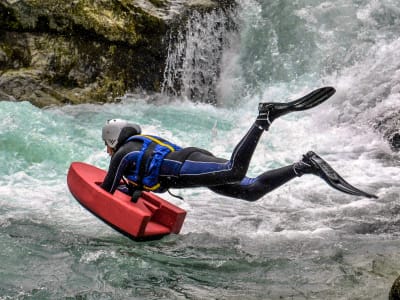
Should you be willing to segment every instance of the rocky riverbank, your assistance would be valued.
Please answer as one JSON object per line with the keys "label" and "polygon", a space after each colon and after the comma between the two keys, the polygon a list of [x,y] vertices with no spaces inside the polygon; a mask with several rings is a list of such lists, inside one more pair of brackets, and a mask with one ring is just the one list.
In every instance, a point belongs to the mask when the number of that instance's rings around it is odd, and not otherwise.
{"label": "rocky riverbank", "polygon": [[189,1],[146,0],[137,1],[114,0],[110,1],[94,0],[45,0],[41,1],[27,0],[16,1],[12,0],[0,0],[0,97],[5,100],[28,101],[39,107],[69,103],[96,102],[108,102],[130,90],[142,88],[148,91],[159,91],[165,65],[168,46],[165,38],[168,30],[183,23],[188,12],[195,10],[205,12],[217,8],[231,5],[234,1]]}

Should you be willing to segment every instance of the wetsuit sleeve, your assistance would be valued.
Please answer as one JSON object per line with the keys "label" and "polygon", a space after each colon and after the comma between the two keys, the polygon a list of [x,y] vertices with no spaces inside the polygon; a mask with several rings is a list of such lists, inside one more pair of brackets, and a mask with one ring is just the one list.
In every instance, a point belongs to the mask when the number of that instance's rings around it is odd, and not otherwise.
{"label": "wetsuit sleeve", "polygon": [[120,169],[124,167],[120,165],[124,155],[124,153],[118,152],[116,153],[115,153],[111,159],[108,171],[101,186],[102,188],[111,193],[114,193],[118,185],[122,178],[123,170]]}

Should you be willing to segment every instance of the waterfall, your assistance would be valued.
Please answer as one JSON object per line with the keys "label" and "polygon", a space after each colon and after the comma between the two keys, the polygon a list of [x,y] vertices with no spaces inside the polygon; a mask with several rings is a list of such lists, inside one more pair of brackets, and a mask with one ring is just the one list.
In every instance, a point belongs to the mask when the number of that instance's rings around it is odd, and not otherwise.
{"label": "waterfall", "polygon": [[233,15],[233,11],[220,8],[207,12],[194,11],[189,15],[185,24],[176,30],[171,31],[169,37],[168,55],[164,75],[164,79],[161,90],[164,95],[181,96],[196,102],[211,103],[216,103],[216,90],[217,84],[221,71],[221,61],[223,52],[230,44],[230,37],[235,28]]}

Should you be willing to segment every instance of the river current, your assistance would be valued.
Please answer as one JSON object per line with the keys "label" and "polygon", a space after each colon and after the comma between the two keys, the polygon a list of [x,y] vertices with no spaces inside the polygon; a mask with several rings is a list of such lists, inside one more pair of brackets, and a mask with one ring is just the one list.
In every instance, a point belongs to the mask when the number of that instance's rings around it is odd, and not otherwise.
{"label": "river current", "polygon": [[[284,1],[240,0],[235,15],[239,30],[237,34],[230,32],[223,46],[220,76],[214,75],[217,105],[193,103],[183,95],[150,94],[145,91],[127,93],[119,103],[99,105],[90,104],[39,109],[26,102],[0,102],[0,299],[341,299],[387,299],[391,285],[400,273],[400,157],[374,127],[377,120],[399,110],[400,96],[400,38],[398,31],[400,12],[397,1],[352,0],[326,1],[318,0]],[[71,161],[83,161],[106,169],[109,161],[101,137],[101,127],[108,118],[123,118],[141,124],[144,132],[161,136],[183,146],[203,147],[226,159],[255,118],[259,101],[288,101],[324,85],[334,86],[338,93],[317,108],[278,119],[262,137],[249,169],[250,176],[297,161],[307,150],[315,150],[349,182],[360,188],[378,195],[379,199],[370,199],[343,194],[331,188],[320,178],[310,175],[295,179],[256,202],[251,203],[220,196],[204,188],[172,191],[185,199],[180,200],[167,194],[161,196],[188,211],[181,234],[168,236],[158,241],[135,242],[119,234],[82,208],[71,195],[66,184],[66,175]],[[197,65],[186,64],[184,74],[192,74]],[[216,13],[207,24],[220,17]],[[212,36],[204,29],[205,36]]]}

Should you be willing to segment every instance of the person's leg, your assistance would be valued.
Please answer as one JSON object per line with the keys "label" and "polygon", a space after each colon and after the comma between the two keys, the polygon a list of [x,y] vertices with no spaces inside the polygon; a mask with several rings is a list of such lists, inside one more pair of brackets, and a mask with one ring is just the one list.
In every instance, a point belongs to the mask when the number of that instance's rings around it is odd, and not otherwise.
{"label": "person's leg", "polygon": [[335,89],[332,87],[324,87],[315,90],[308,94],[296,100],[290,102],[284,103],[269,102],[259,103],[259,108],[258,106],[259,114],[257,121],[259,126],[267,130],[273,121],[278,118],[289,113],[298,111],[302,111],[310,109],[324,102],[328,99],[335,93]]}
{"label": "person's leg", "polygon": [[176,186],[185,187],[221,185],[241,181],[246,175],[250,161],[260,138],[263,132],[269,129],[269,127],[274,120],[288,113],[296,111],[300,111],[312,108],[323,102],[331,96],[335,90],[330,87],[316,90],[309,94],[297,100],[287,103],[260,103],[258,117],[247,133],[235,148],[229,161],[216,158],[214,156],[196,152],[189,156],[183,163],[176,181]]}
{"label": "person's leg", "polygon": [[239,182],[235,183],[209,187],[209,189],[219,194],[226,196],[240,199],[248,201],[255,201],[259,199],[268,193],[286,183],[292,179],[298,176],[294,170],[293,164],[288,166],[266,172],[255,178],[250,178],[246,177]]}
{"label": "person's leg", "polygon": [[255,201],[271,191],[281,186],[296,177],[299,177],[306,174],[310,174],[318,176],[332,187],[340,191],[351,195],[360,196],[371,198],[377,198],[377,196],[363,191],[351,185],[338,174],[328,163],[315,153],[310,150],[301,160],[291,165],[274,170],[266,172],[255,178],[248,178],[246,177],[238,183],[226,184],[225,185],[209,187],[214,192],[227,196],[249,201]]}
{"label": "person's leg", "polygon": [[203,152],[194,152],[184,161],[180,170],[176,185],[180,187],[210,186],[236,182],[245,177],[252,156],[260,138],[264,130],[253,124],[249,130],[235,148],[229,160],[218,158],[210,154]]}

